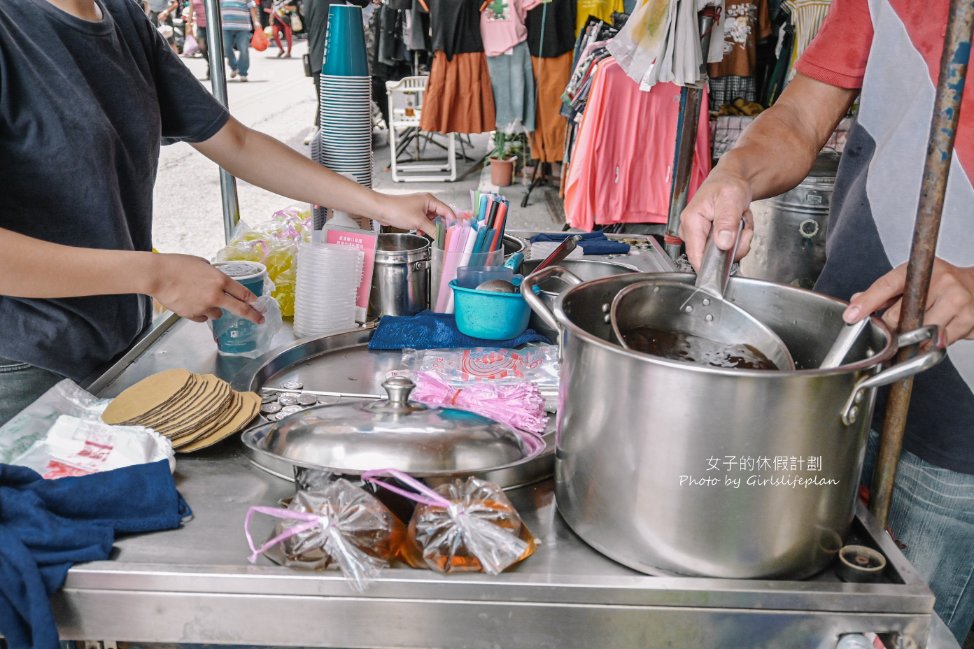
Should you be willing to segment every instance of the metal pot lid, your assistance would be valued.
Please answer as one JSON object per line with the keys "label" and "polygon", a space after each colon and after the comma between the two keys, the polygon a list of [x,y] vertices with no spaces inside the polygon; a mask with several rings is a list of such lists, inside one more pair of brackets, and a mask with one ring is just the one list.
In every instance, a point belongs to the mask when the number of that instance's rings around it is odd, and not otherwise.
{"label": "metal pot lid", "polygon": [[454,409],[430,407],[408,401],[408,397],[415,384],[407,377],[391,377],[381,384],[388,394],[388,399],[323,405],[296,413],[280,421],[260,442],[261,450],[285,458],[297,465],[355,474],[369,469],[394,468],[417,475],[445,472],[477,471],[511,464],[540,453],[545,443],[532,434],[520,432],[478,414]]}

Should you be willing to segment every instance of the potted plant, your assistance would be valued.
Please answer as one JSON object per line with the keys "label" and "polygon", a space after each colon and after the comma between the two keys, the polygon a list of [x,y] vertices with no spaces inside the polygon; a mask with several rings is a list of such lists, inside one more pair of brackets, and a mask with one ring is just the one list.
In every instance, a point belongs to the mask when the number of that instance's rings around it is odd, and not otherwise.
{"label": "potted plant", "polygon": [[526,150],[526,138],[523,134],[511,135],[499,131],[494,134],[494,147],[487,159],[491,169],[491,183],[499,187],[506,187],[512,184],[516,167],[519,160],[523,161]]}

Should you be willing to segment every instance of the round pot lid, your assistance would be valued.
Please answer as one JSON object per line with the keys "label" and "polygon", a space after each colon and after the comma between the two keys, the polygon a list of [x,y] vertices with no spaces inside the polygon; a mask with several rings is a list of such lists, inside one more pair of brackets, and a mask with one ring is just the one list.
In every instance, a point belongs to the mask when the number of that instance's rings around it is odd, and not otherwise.
{"label": "round pot lid", "polygon": [[261,441],[261,450],[283,457],[300,466],[350,473],[383,468],[394,468],[411,474],[421,474],[478,471],[511,464],[540,453],[545,443],[531,434],[518,431],[475,413],[447,408],[429,407],[407,400],[415,385],[409,378],[396,376],[388,379],[382,384],[388,395],[387,399],[323,405],[296,413],[280,421]]}

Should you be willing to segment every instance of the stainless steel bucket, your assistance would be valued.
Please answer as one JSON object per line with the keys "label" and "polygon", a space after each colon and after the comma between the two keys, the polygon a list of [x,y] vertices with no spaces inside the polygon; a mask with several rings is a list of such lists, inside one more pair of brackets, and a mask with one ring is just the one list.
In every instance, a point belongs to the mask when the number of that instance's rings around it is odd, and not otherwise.
{"label": "stainless steel bucket", "polygon": [[412,315],[429,307],[430,277],[430,242],[424,237],[412,234],[394,233],[384,233],[379,235],[369,302],[368,317],[374,319],[384,315]]}
{"label": "stainless steel bucket", "polygon": [[813,287],[825,263],[825,239],[830,206],[839,159],[839,155],[831,151],[820,154],[808,176],[795,188],[778,196],[754,202],[750,206],[754,219],[754,233],[750,253],[741,260],[741,271],[743,275],[809,289]]}
{"label": "stainless steel bucket", "polygon": [[[908,361],[880,372],[900,346],[937,339],[935,328],[925,328],[895,339],[882,322],[873,318],[848,357],[850,363],[833,370],[768,371],[725,369],[668,360],[622,349],[614,340],[607,314],[612,299],[624,286],[653,278],[693,283],[693,275],[679,273],[622,275],[583,283],[555,266],[527,279],[524,293],[532,308],[560,333],[562,360],[556,442],[556,490],[559,513],[579,536],[602,553],[641,572],[736,578],[802,578],[821,570],[834,558],[851,523],[875,396],[875,388],[930,368],[943,358],[944,348],[935,346]],[[746,278],[731,278],[725,295],[771,328],[785,341],[799,368],[817,368],[842,325],[843,302],[817,293]],[[559,273],[574,286],[558,296],[553,314],[529,287]]]}

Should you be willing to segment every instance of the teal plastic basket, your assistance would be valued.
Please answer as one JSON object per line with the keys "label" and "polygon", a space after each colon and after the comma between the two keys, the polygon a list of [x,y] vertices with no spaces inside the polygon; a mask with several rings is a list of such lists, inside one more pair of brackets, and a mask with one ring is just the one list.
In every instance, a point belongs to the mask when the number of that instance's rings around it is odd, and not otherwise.
{"label": "teal plastic basket", "polygon": [[[490,340],[504,340],[514,338],[524,332],[527,328],[531,312],[529,306],[520,293],[500,293],[464,288],[457,285],[457,280],[452,280],[450,285],[454,295],[455,318],[457,327],[460,332],[469,336]],[[520,278],[515,278],[514,285],[520,285]]]}

